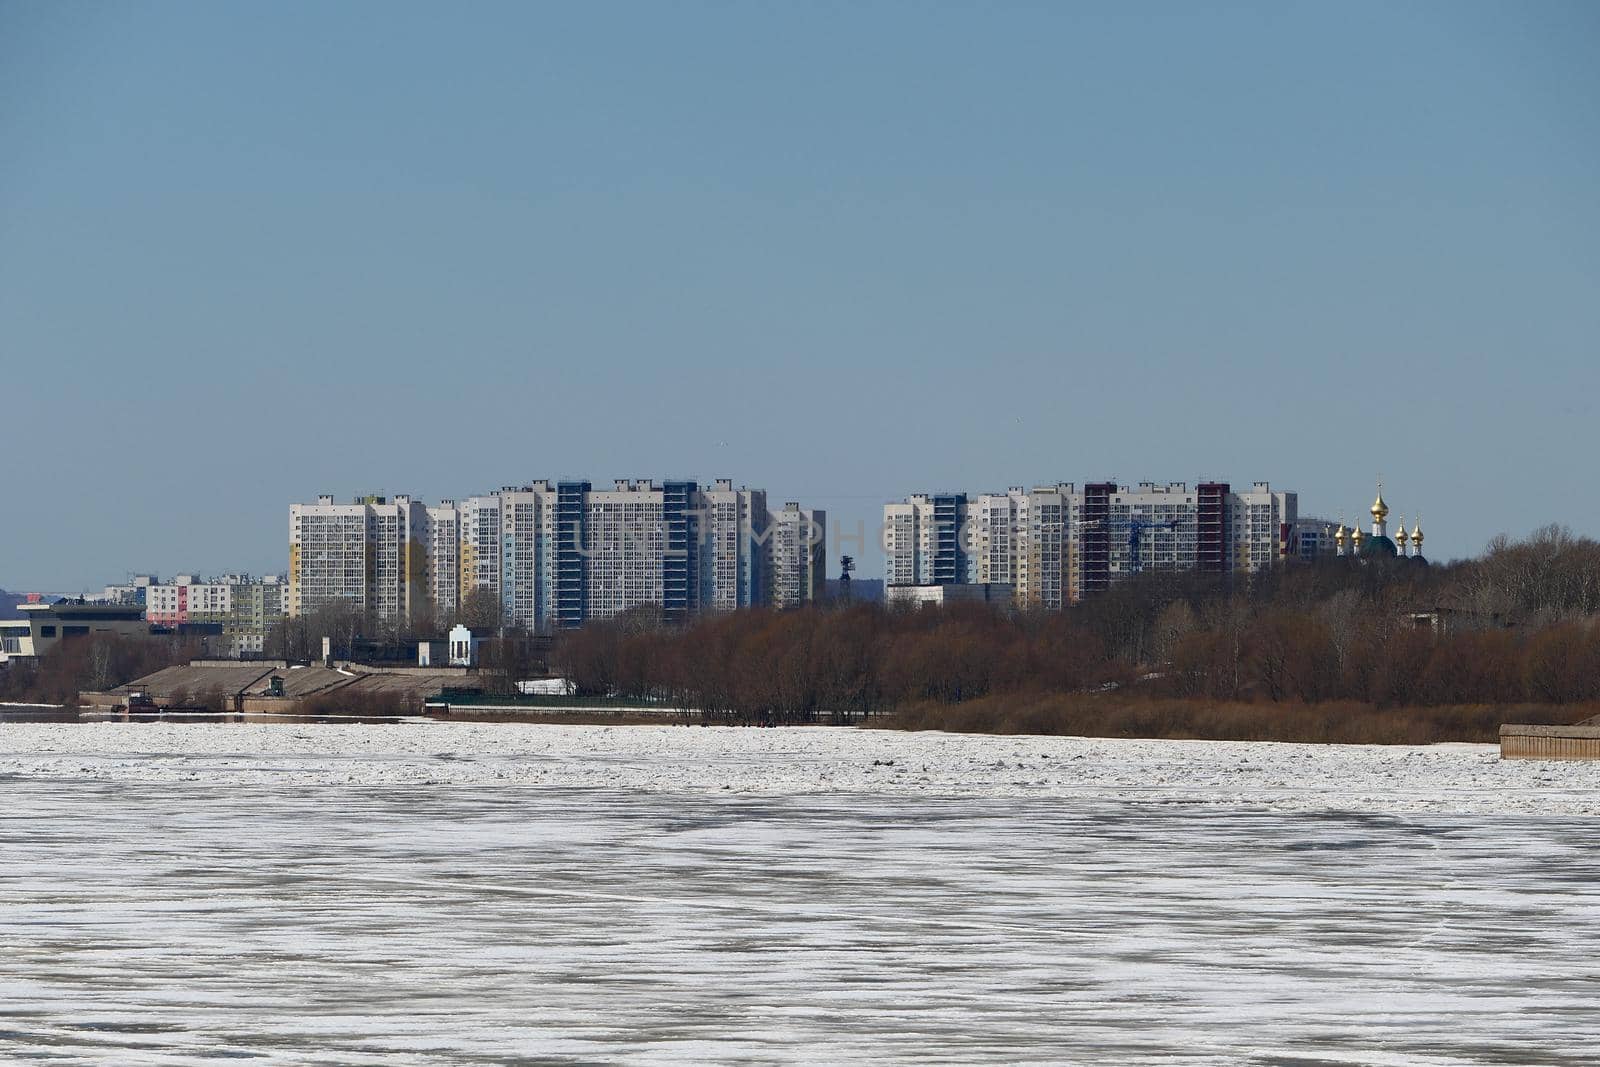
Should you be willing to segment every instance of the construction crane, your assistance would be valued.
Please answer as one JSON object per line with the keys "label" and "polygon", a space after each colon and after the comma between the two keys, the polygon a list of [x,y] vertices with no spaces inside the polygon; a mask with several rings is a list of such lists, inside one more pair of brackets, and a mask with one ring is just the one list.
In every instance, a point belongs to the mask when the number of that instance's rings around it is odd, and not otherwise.
{"label": "construction crane", "polygon": [[1142,559],[1140,551],[1143,531],[1148,530],[1162,529],[1175,530],[1180,523],[1181,519],[1173,519],[1165,522],[1147,521],[1132,517],[1129,522],[1130,530],[1129,544],[1130,556],[1130,573],[1142,572]]}
{"label": "construction crane", "polygon": [[[1145,531],[1161,529],[1174,530],[1182,523],[1183,519],[1175,519],[1164,521],[1150,521],[1137,518],[1129,518],[1129,549],[1130,573],[1138,573],[1142,571],[1142,558],[1141,554],[1142,536]],[[1095,519],[1082,522],[1079,528],[1104,528],[1109,520]]]}

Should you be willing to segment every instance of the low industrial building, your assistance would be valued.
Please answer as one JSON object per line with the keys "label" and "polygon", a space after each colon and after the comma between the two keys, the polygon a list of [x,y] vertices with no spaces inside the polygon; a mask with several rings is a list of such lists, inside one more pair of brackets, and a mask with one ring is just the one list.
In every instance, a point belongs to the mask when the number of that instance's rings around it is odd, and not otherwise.
{"label": "low industrial building", "polygon": [[887,602],[890,607],[903,606],[921,607],[928,606],[943,606],[956,603],[985,603],[1009,607],[1013,602],[1013,590],[1010,585],[1001,583],[953,583],[949,584],[899,585],[887,587]]}
{"label": "low industrial building", "polygon": [[82,600],[64,600],[54,603],[27,603],[18,605],[22,618],[0,622],[0,646],[5,662],[42,657],[56,644],[65,638],[98,634],[114,634],[124,636],[148,635],[151,631],[142,607],[134,605],[116,605],[89,603]]}

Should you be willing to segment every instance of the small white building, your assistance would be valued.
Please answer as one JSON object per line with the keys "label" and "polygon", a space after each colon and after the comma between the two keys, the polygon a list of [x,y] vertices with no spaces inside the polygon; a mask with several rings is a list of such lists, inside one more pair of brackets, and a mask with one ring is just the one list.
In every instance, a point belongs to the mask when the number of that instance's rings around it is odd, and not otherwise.
{"label": "small white building", "polygon": [[479,647],[482,640],[474,636],[466,626],[458,624],[452,628],[448,635],[448,665],[453,666],[471,667],[477,664]]}

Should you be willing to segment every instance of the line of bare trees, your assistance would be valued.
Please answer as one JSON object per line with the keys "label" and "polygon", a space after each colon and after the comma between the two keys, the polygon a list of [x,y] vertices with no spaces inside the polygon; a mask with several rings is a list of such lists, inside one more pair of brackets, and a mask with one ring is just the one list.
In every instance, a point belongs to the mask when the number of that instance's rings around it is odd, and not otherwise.
{"label": "line of bare trees", "polygon": [[270,629],[263,646],[266,657],[302,663],[320,658],[324,637],[330,639],[336,658],[347,658],[358,643],[370,653],[380,653],[391,660],[414,657],[418,641],[438,638],[459,622],[478,634],[495,633],[501,629],[501,607],[496,596],[487,590],[474,590],[453,610],[441,612],[426,604],[407,617],[396,616],[385,618],[348,600],[331,600],[297,617],[284,619]]}
{"label": "line of bare trees", "polygon": [[1144,698],[1313,705],[1346,702],[1381,708],[1527,702],[1561,705],[1600,701],[1600,544],[1550,527],[1524,542],[1497,541],[1479,560],[1430,568],[1407,561],[1329,560],[1231,584],[1195,575],[1147,574],[1064,612],[1001,612],[977,604],[898,612],[871,605],[783,612],[755,611],[706,617],[681,628],[664,627],[653,612],[639,611],[562,636],[553,663],[584,695],[612,695],[702,710],[711,715],[754,720],[811,721],[886,713],[929,702],[952,705],[1003,694],[1138,694]]}
{"label": "line of bare trees", "polygon": [[[806,721],[873,715],[923,704],[954,706],[1005,694],[1138,694],[1145,698],[1313,705],[1348,702],[1381,708],[1532,701],[1565,707],[1600,700],[1600,543],[1549,526],[1523,541],[1497,539],[1479,559],[1430,568],[1409,562],[1336,560],[1281,569],[1248,582],[1222,583],[1202,576],[1148,573],[1061,613],[999,612],[977,604],[903,613],[863,604],[785,612],[753,611],[703,617],[679,628],[663,625],[657,612],[641,610],[561,636],[548,655],[543,638],[506,632],[482,648],[483,680],[500,693],[549,666],[573,681],[582,695],[610,695],[697,709],[720,717]],[[174,639],[95,636],[59,642],[41,662],[0,671],[0,699],[69,704],[79,690],[105,690],[194,655],[194,648]],[[325,634],[346,645],[378,635],[409,656],[416,636],[436,637],[444,624],[424,619],[390,631],[347,606],[331,605],[276,632],[266,651],[292,659],[315,658]],[[494,598],[481,594],[467,599],[452,620],[492,633],[500,618]]]}
{"label": "line of bare trees", "polygon": [[129,636],[101,633],[58,641],[38,662],[20,661],[0,670],[0,701],[8,701],[75,706],[79,691],[105,691],[161,669],[190,661],[199,651],[198,643],[169,636]]}

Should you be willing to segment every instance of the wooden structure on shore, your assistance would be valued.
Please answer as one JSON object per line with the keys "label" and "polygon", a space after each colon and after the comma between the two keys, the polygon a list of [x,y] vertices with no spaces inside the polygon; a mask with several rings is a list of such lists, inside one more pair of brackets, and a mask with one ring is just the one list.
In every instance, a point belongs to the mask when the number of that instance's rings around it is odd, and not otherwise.
{"label": "wooden structure on shore", "polygon": [[1600,759],[1600,726],[1593,718],[1576,725],[1559,726],[1507,724],[1500,727],[1501,758],[1506,759],[1536,759],[1555,760]]}

